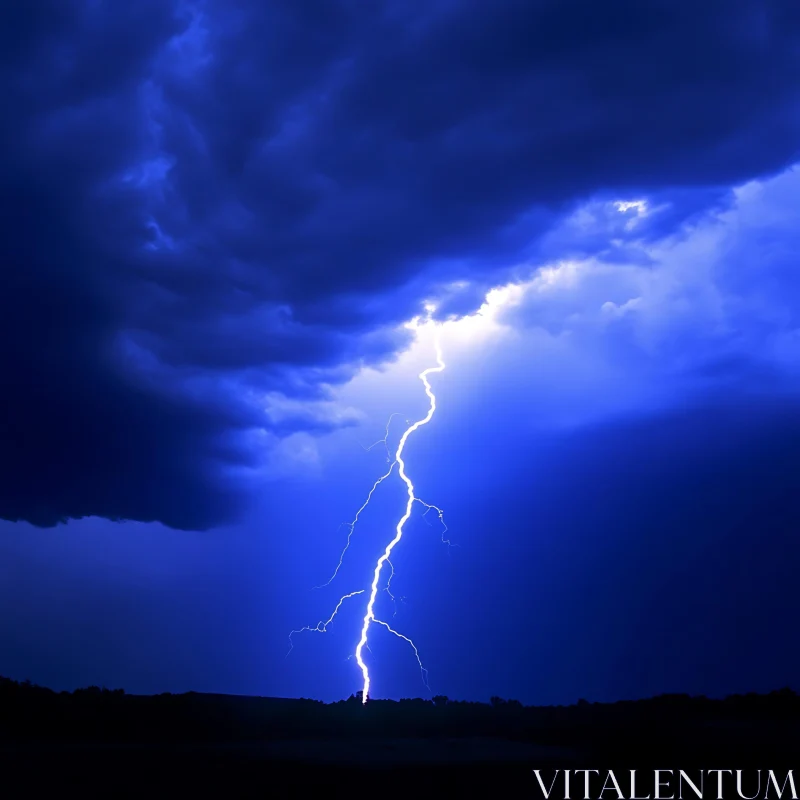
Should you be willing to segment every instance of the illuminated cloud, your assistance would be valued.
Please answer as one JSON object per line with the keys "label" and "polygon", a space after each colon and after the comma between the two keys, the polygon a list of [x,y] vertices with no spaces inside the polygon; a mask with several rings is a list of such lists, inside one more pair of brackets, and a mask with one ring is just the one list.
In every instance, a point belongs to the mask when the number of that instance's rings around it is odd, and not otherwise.
{"label": "illuminated cloud", "polygon": [[[656,240],[631,240],[642,258],[617,262],[591,257],[514,268],[527,278],[489,290],[477,311],[442,323],[441,338],[450,366],[448,379],[458,387],[458,405],[480,406],[488,386],[503,388],[494,400],[509,415],[523,415],[535,408],[538,426],[586,423],[625,412],[677,408],[709,394],[742,391],[787,393],[797,390],[800,295],[794,280],[793,266],[800,227],[800,171],[791,169],[774,179],[746,184],[734,191],[735,203],[723,212],[710,212],[672,234]],[[389,407],[375,399],[388,390],[400,408],[414,400],[405,392],[432,347],[431,333],[422,328],[413,347],[384,371],[365,370],[337,393],[348,402],[360,404],[374,429]]]}

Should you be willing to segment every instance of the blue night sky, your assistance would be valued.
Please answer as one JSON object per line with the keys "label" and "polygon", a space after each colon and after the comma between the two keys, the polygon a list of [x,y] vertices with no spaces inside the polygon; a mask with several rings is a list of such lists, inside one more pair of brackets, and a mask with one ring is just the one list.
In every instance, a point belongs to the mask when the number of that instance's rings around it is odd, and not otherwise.
{"label": "blue night sky", "polygon": [[[328,618],[342,595],[369,587],[374,567],[405,508],[405,487],[395,470],[362,514],[336,578],[325,588],[347,539],[346,527],[388,465],[383,432],[392,454],[406,425],[429,410],[419,371],[434,366],[437,335],[447,368],[429,377],[438,402],[432,422],[410,435],[403,457],[420,499],[443,508],[447,531],[418,504],[392,556],[394,602],[380,590],[375,614],[416,642],[434,693],[483,701],[495,694],[537,704],[634,698],[672,691],[713,695],[799,686],[800,546],[800,6],[792,0],[584,0],[355,2],[351,0],[30,0],[0,9],[0,84],[5,121],[0,138],[0,674],[61,689],[97,684],[139,693],[198,691],[340,699],[362,688],[355,652],[367,594],[348,599],[325,633],[288,633]],[[410,645],[373,624],[366,653],[374,697],[428,696]],[[432,323],[408,326],[435,304]]]}

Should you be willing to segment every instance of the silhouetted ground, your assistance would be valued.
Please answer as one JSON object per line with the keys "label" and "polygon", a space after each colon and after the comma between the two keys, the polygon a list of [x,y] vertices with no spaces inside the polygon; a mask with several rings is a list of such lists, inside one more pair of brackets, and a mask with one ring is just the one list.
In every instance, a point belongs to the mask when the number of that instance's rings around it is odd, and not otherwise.
{"label": "silhouetted ground", "polygon": [[[529,707],[496,698],[489,704],[436,700],[371,701],[364,707],[357,698],[328,705],[315,701],[200,694],[133,696],[94,687],[67,694],[0,678],[0,789],[3,797],[37,797],[70,791],[85,797],[302,797],[315,790],[330,796],[392,797],[423,790],[441,795],[475,796],[507,790],[527,796],[542,797],[531,770],[552,776],[552,769],[763,769],[800,770],[800,697],[788,688],[766,695],[733,696],[721,701],[671,694],[643,701],[551,707]],[[572,797],[583,797],[580,785]]]}

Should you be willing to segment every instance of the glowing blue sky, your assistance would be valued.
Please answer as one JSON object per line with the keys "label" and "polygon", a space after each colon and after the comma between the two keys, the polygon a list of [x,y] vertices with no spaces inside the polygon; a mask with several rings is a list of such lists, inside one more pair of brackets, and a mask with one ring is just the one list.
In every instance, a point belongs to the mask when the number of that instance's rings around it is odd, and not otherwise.
{"label": "glowing blue sky", "polygon": [[[431,338],[405,325],[435,300],[447,370],[432,378],[440,410],[406,445],[407,468],[423,498],[444,508],[453,550],[416,515],[395,557],[396,628],[415,638],[436,692],[480,700],[497,693],[535,703],[632,697],[667,691],[719,693],[778,688],[798,675],[800,648],[788,632],[800,609],[792,584],[798,557],[800,217],[797,8],[788,2],[620,4],[604,10],[589,2],[386,4],[368,13],[352,4],[143,2],[123,13],[117,4],[37,1],[6,15],[0,80],[13,122],[4,133],[1,314],[0,597],[9,612],[0,623],[0,673],[62,688],[95,683],[145,692],[195,690],[339,698],[361,686],[352,659],[364,605],[354,597],[326,635],[302,635],[286,660],[287,632],[326,618],[342,594],[364,587],[405,503],[399,479],[382,485],[332,586],[315,592],[338,562],[349,521],[386,465],[380,447],[365,453],[395,411],[389,443],[427,409],[418,371],[434,363]],[[419,671],[407,646],[377,632],[371,654],[375,696],[420,695]]]}

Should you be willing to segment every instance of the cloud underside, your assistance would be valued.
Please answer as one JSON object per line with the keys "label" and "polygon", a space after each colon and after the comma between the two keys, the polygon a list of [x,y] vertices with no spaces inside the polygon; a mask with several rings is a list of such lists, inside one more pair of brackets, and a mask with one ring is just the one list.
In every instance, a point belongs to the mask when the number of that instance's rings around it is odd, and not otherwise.
{"label": "cloud underside", "polygon": [[730,186],[778,172],[796,159],[799,128],[797,80],[800,11],[790,2],[618,3],[611,9],[589,1],[383,4],[370,9],[343,2],[318,7],[303,3],[140,2],[125,8],[111,2],[33,0],[0,12],[0,82],[6,109],[0,156],[3,290],[0,294],[0,374],[3,378],[0,449],[0,516],[44,525],[86,515],[161,521],[178,528],[208,528],[234,516],[263,458],[264,435],[326,430],[348,421],[309,410],[274,421],[264,410],[270,396],[325,406],[332,386],[347,380],[361,365],[384,362],[408,343],[397,328],[429,296],[449,292],[450,309],[466,314],[480,305],[483,289],[510,278],[514,264],[609,248],[607,231],[563,237],[564,225],[584,203],[641,197],[662,208],[630,233],[614,234],[620,260],[629,239],[654,243],[710,207],[730,205]]}

